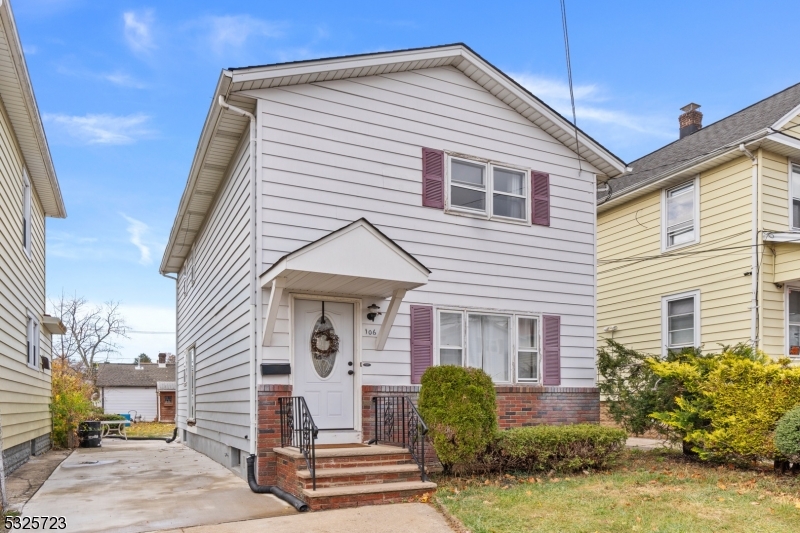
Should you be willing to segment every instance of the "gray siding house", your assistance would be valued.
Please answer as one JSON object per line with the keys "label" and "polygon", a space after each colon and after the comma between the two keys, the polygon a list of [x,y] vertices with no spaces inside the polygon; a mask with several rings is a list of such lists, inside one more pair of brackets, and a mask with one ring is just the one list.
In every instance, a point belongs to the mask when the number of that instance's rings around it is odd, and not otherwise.
{"label": "gray siding house", "polygon": [[[625,164],[465,45],[455,45],[222,70],[160,268],[163,274],[177,274],[177,423],[185,443],[244,475],[242,456],[257,453],[259,483],[276,483],[275,456],[280,445],[275,398],[303,397],[318,429],[317,444],[361,443],[373,437],[371,399],[377,395],[405,395],[414,401],[423,369],[436,363],[483,367],[496,381],[501,424],[584,421],[599,419],[595,373],[595,182],[621,174]],[[521,401],[537,407],[523,416],[510,406]]]}

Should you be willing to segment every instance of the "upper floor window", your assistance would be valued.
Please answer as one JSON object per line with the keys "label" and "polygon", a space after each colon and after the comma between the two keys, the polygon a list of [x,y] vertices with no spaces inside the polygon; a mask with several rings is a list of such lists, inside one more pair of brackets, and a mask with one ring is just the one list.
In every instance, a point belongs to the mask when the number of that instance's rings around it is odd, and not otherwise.
{"label": "upper floor window", "polygon": [[698,214],[699,198],[698,179],[663,191],[662,204],[662,250],[693,244],[699,242]]}
{"label": "upper floor window", "polygon": [[494,164],[487,161],[471,160],[450,157],[448,177],[448,206],[450,210],[482,216],[494,219],[504,219],[523,222],[529,222],[529,171]]}
{"label": "upper floor window", "polygon": [[699,309],[700,297],[699,290],[691,292],[662,297],[662,339],[665,353],[669,350],[679,350],[683,348],[696,346],[700,345],[700,334]]}
{"label": "upper floor window", "polygon": [[32,195],[31,184],[26,171],[23,168],[23,247],[28,258],[31,258],[31,231]]}
{"label": "upper floor window", "polygon": [[800,166],[796,165],[792,165],[792,169],[790,189],[791,216],[791,227],[794,229],[800,229]]}
{"label": "upper floor window", "polygon": [[40,325],[38,320],[33,314],[29,313],[27,319],[27,365],[38,370],[39,368],[39,355]]}

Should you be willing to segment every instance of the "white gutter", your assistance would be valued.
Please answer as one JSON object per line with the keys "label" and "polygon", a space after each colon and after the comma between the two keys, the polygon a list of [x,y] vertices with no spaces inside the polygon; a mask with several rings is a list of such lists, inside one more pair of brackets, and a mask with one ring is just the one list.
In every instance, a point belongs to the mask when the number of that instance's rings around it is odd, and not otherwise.
{"label": "white gutter", "polygon": [[250,342],[250,416],[249,453],[253,455],[257,454],[258,429],[257,408],[257,374],[258,342],[259,336],[257,315],[258,295],[260,288],[258,281],[257,248],[258,241],[257,202],[256,156],[257,152],[257,130],[256,117],[247,111],[227,103],[222,95],[218,95],[218,104],[223,108],[233,113],[246,117],[250,120],[250,170],[251,194],[250,263],[249,316],[251,325],[249,334]]}
{"label": "white gutter", "polygon": [[751,308],[751,340],[754,348],[758,348],[759,343],[758,332],[759,311],[758,304],[759,263],[758,258],[759,253],[758,238],[758,158],[751,153],[742,142],[737,149],[751,159],[752,165],[751,191],[752,203],[752,225],[751,246],[752,250],[751,257],[751,281],[752,287]]}

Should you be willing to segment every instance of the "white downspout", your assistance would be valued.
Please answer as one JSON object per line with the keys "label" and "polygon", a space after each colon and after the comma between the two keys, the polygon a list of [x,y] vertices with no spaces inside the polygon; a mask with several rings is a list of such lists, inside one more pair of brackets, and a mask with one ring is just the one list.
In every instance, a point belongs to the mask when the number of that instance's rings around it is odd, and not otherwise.
{"label": "white downspout", "polygon": [[250,245],[250,288],[249,292],[250,342],[250,414],[249,453],[253,455],[257,454],[258,427],[257,412],[257,368],[259,330],[257,320],[257,291],[259,290],[257,256],[258,235],[257,208],[257,166],[256,162],[257,146],[257,132],[256,117],[247,111],[228,104],[222,95],[218,95],[218,102],[221,107],[231,112],[248,118],[250,122],[250,149],[251,210]]}
{"label": "white downspout", "polygon": [[751,246],[752,250],[751,259],[751,279],[752,283],[751,308],[751,341],[754,348],[758,348],[760,341],[758,337],[758,332],[759,310],[758,306],[759,272],[759,262],[758,207],[759,203],[758,192],[758,159],[746,148],[744,144],[739,144],[739,150],[751,159],[752,165],[752,227]]}

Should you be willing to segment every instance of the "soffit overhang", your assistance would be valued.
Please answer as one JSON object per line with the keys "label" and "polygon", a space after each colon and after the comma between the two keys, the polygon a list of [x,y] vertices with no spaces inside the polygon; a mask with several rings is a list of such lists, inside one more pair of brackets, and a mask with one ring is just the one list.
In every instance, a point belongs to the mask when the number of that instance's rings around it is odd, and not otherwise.
{"label": "soffit overhang", "polygon": [[[179,272],[206,217],[233,157],[236,146],[247,130],[248,119],[221,109],[217,104],[218,95],[224,96],[229,103],[254,113],[257,100],[243,92],[250,90],[361,77],[446,66],[454,67],[577,154],[580,145],[580,157],[592,167],[589,171],[598,173],[606,179],[620,175],[625,169],[625,163],[582,131],[575,128],[570,122],[465,45],[456,44],[428,48],[287,63],[225,70],[221,73],[201,135],[178,211],[160,267],[162,274]],[[209,161],[209,154],[213,155],[213,161]]]}
{"label": "soffit overhang", "polygon": [[365,219],[359,219],[282,257],[259,277],[261,288],[269,288],[275,280],[281,279],[281,285],[284,289],[295,292],[312,292],[349,296],[389,297],[397,290],[411,290],[427,284],[430,272],[424,265]]}
{"label": "soffit overhang", "polygon": [[2,27],[0,34],[0,69],[4,73],[0,78],[0,99],[10,122],[27,170],[32,185],[42,205],[46,217],[66,218],[66,211],[34,93],[10,5],[7,1],[0,3],[0,23]]}

